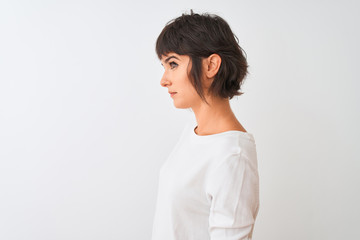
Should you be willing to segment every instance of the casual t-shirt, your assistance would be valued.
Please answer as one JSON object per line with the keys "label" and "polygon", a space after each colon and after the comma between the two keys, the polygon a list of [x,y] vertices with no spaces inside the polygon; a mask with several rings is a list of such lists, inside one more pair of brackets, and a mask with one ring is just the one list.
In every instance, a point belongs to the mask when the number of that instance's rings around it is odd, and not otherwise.
{"label": "casual t-shirt", "polygon": [[255,140],[251,133],[233,130],[211,135],[201,136],[195,133],[196,122],[191,121],[186,124],[180,138],[172,151],[160,169],[158,184],[157,200],[152,232],[152,240],[251,240],[255,221],[259,208],[259,181]]}

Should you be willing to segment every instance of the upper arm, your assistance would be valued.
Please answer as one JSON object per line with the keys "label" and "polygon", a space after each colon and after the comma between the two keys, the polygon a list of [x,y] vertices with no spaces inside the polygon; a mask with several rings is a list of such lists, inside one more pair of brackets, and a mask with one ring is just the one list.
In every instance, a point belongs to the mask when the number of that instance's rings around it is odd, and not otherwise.
{"label": "upper arm", "polygon": [[257,167],[245,156],[241,152],[229,155],[226,159],[222,160],[218,166],[213,169],[208,179],[207,190],[207,194],[211,202],[209,220],[209,232],[211,240],[234,240],[251,239],[255,221],[259,208],[259,183]]}

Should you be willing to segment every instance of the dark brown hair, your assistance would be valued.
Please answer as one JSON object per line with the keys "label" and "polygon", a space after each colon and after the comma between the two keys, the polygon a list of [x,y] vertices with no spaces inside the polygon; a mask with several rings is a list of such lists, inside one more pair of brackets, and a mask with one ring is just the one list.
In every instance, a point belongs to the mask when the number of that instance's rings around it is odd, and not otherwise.
{"label": "dark brown hair", "polygon": [[205,13],[200,15],[195,13],[191,10],[190,14],[182,14],[180,17],[170,20],[166,25],[158,37],[156,43],[156,52],[159,59],[171,52],[181,55],[188,55],[192,64],[189,79],[201,98],[207,103],[204,94],[201,80],[202,72],[202,59],[207,57],[215,53],[221,57],[221,65],[209,89],[209,94],[218,97],[231,99],[236,95],[244,94],[239,91],[244,80],[248,72],[248,66],[247,61],[243,54],[243,49],[238,45],[239,40],[230,28],[227,22],[222,18],[214,14]]}

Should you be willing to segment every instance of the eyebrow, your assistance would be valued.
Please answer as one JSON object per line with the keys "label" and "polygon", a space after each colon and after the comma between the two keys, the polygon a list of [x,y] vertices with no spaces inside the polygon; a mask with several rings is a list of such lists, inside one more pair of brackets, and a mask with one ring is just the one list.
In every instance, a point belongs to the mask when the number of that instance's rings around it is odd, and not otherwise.
{"label": "eyebrow", "polygon": [[[181,60],[175,56],[171,56],[167,58],[166,58],[164,62],[165,62],[165,65],[170,59],[174,58],[178,60]],[[161,65],[162,65],[162,64],[161,63]]]}

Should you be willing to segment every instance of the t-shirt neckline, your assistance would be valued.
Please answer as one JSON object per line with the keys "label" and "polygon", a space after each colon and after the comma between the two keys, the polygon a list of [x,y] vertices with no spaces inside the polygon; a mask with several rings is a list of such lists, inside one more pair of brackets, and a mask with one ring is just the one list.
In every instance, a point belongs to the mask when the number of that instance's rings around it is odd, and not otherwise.
{"label": "t-shirt neckline", "polygon": [[195,130],[197,127],[197,123],[195,123],[190,125],[191,133],[192,137],[199,140],[211,139],[216,138],[227,135],[234,135],[242,137],[247,139],[253,142],[255,142],[252,134],[248,132],[245,132],[237,130],[230,130],[218,133],[207,135],[200,135],[196,134]]}

